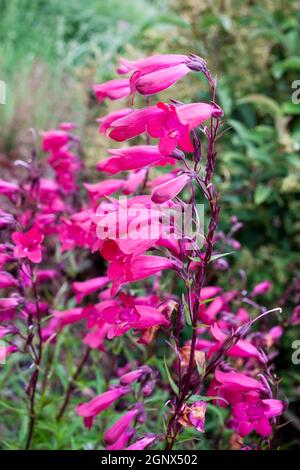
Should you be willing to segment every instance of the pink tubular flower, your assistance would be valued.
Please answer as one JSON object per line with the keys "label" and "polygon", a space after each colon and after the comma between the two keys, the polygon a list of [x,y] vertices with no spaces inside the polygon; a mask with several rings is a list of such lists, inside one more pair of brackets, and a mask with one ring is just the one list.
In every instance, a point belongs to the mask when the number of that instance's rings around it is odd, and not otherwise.
{"label": "pink tubular flower", "polygon": [[146,448],[155,442],[157,438],[157,436],[153,435],[149,435],[137,441],[133,444],[124,449],[125,450],[142,450]]}
{"label": "pink tubular flower", "polygon": [[262,295],[266,293],[271,289],[272,285],[270,281],[269,280],[265,280],[255,286],[251,294],[253,296]]}
{"label": "pink tubular flower", "polygon": [[111,138],[119,142],[130,139],[146,132],[152,137],[160,139],[159,145],[159,149],[162,154],[168,156],[174,151],[177,145],[185,151],[192,152],[194,149],[190,139],[190,132],[205,121],[213,116],[218,117],[222,116],[222,110],[217,106],[204,103],[197,103],[176,106],[163,103],[158,103],[157,105],[138,110],[130,114],[111,123],[111,130],[109,134]]}
{"label": "pink tubular flower", "polygon": [[5,271],[0,271],[0,289],[8,288],[17,286],[18,285],[18,281],[9,273]]}
{"label": "pink tubular flower", "polygon": [[4,180],[0,179],[0,194],[4,195],[8,197],[12,197],[13,196],[20,191],[20,189],[18,185],[14,183],[8,182]]}
{"label": "pink tubular flower", "polygon": [[147,366],[142,366],[140,368],[126,373],[120,377],[120,384],[123,385],[128,385],[138,380],[143,376],[150,373],[151,369]]}
{"label": "pink tubular flower", "polygon": [[95,203],[97,202],[99,198],[110,195],[111,194],[123,188],[124,184],[124,180],[118,179],[110,179],[112,180],[108,180],[93,184],[85,183],[84,182],[84,187],[85,187],[89,195],[92,202]]}
{"label": "pink tubular flower", "polygon": [[132,422],[137,416],[140,411],[138,408],[136,408],[131,410],[126,413],[119,419],[106,431],[104,435],[104,439],[107,444],[111,444],[118,440],[120,437],[127,429],[131,424]]}
{"label": "pink tubular flower", "polygon": [[103,160],[97,164],[97,170],[106,172],[112,174],[118,173],[122,171],[135,170],[143,168],[146,166],[163,166],[167,164],[174,164],[175,160],[172,158],[167,158],[161,154],[157,146],[143,145],[135,146],[122,149],[109,149],[108,152],[113,155],[110,158]]}
{"label": "pink tubular flower", "polygon": [[256,393],[250,392],[246,396],[244,401],[234,404],[233,409],[233,416],[238,422],[238,432],[243,438],[254,430],[262,436],[269,436],[272,432],[272,427],[269,421],[269,418],[279,416],[284,411],[284,404],[282,401],[275,399],[269,399],[261,400]]}
{"label": "pink tubular flower", "polygon": [[130,391],[130,387],[118,387],[111,390],[109,390],[99,395],[90,401],[86,403],[78,405],[76,409],[76,413],[84,419],[84,423],[87,428],[90,429],[96,416],[106,409],[113,403],[121,397],[126,394]]}
{"label": "pink tubular flower", "polygon": [[187,62],[190,58],[186,55],[172,54],[166,54],[164,55],[155,55],[133,61],[130,61],[124,58],[120,58],[120,66],[117,70],[119,74],[125,74],[129,72],[138,70],[142,71],[157,70],[174,66]]}
{"label": "pink tubular flower", "polygon": [[216,380],[220,383],[226,388],[233,390],[243,391],[244,390],[257,390],[255,391],[265,392],[265,386],[260,382],[253,378],[246,375],[242,373],[236,372],[223,372],[217,368],[215,375]]}
{"label": "pink tubular flower", "polygon": [[115,260],[110,263],[107,274],[110,280],[113,281],[113,287],[112,292],[116,292],[121,285],[139,280],[144,279],[166,269],[171,269],[176,266],[175,262],[166,258],[158,256],[139,255],[131,260]]}
{"label": "pink tubular flower", "polygon": [[129,79],[114,79],[101,84],[93,84],[93,90],[100,104],[103,102],[105,98],[112,100],[117,100],[125,97],[130,95],[130,86]]}
{"label": "pink tubular flower", "polygon": [[87,312],[82,308],[77,307],[79,308],[74,308],[67,310],[62,311],[58,310],[55,310],[52,312],[53,316],[57,321],[57,325],[59,329],[60,329],[67,325],[72,324],[76,322],[86,318],[87,316]]}
{"label": "pink tubular flower", "polygon": [[157,93],[166,89],[170,87],[183,77],[188,74],[191,70],[184,64],[179,64],[174,66],[149,72],[145,71],[138,71],[134,72],[130,80],[130,84],[131,92],[137,91],[143,95],[151,95]]}
{"label": "pink tubular flower", "polygon": [[152,193],[151,198],[153,202],[157,204],[161,204],[168,201],[176,196],[186,185],[191,178],[188,174],[184,173],[175,177],[175,178],[155,187]]}
{"label": "pink tubular flower", "polygon": [[43,242],[44,236],[37,228],[33,227],[29,231],[25,232],[15,232],[12,234],[12,238],[15,244],[14,253],[15,258],[22,258],[27,257],[31,261],[35,263],[40,263],[42,259],[41,243]]}
{"label": "pink tubular flower", "polygon": [[[225,354],[229,356],[246,358],[247,357],[253,357],[259,360],[263,360],[262,356],[258,349],[254,346],[248,341],[240,339],[235,344],[225,351]],[[216,346],[212,348],[212,352],[213,351],[219,350],[228,336],[220,329],[217,323],[214,323],[211,327],[211,333],[218,342]]]}
{"label": "pink tubular flower", "polygon": [[127,431],[126,429],[115,442],[106,447],[106,450],[112,451],[113,450],[123,450],[127,444],[134,434],[134,429],[130,428]]}
{"label": "pink tubular flower", "polygon": [[124,109],[117,110],[101,118],[96,119],[99,124],[100,122],[99,132],[105,136],[112,123],[113,122],[117,120],[126,116],[134,111],[132,108],[122,108]]}
{"label": "pink tubular flower", "polygon": [[86,296],[90,295],[106,286],[108,284],[109,280],[107,276],[102,276],[96,278],[90,279],[86,281],[80,282],[74,282],[72,285],[73,290],[75,293],[77,302],[81,302],[82,299]]}

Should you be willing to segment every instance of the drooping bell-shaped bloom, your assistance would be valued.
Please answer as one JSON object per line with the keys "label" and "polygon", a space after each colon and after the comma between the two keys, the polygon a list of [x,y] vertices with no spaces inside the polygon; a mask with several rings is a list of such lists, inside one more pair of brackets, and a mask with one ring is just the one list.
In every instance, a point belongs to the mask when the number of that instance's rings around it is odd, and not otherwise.
{"label": "drooping bell-shaped bloom", "polygon": [[135,170],[143,168],[146,166],[164,166],[167,164],[174,164],[175,160],[172,158],[168,158],[161,154],[157,146],[144,145],[135,146],[121,149],[109,149],[108,152],[113,156],[104,160],[103,160],[97,164],[97,170],[106,172],[110,174],[115,174],[122,171]]}
{"label": "drooping bell-shaped bloom", "polygon": [[128,387],[117,387],[107,391],[99,395],[90,401],[89,402],[78,405],[76,409],[76,413],[80,416],[83,417],[85,426],[90,429],[96,416],[106,409],[121,397],[128,393],[131,389]]}
{"label": "drooping bell-shaped bloom", "polygon": [[246,394],[243,401],[234,404],[232,411],[233,413],[233,417],[238,421],[238,432],[243,438],[249,434],[254,430],[261,436],[269,436],[272,432],[272,427],[269,420],[271,418],[281,415],[284,409],[284,404],[282,401],[275,399],[261,399],[254,393],[251,392]]}
{"label": "drooping bell-shaped bloom", "polygon": [[148,447],[156,441],[157,437],[156,435],[148,435],[132,444],[123,450],[143,450]]}
{"label": "drooping bell-shaped bloom", "polygon": [[106,135],[106,134],[112,123],[113,122],[117,120],[126,116],[134,111],[133,108],[124,108],[112,112],[112,113],[107,114],[107,115],[97,119],[97,122],[100,123],[99,131],[102,135]]}
{"label": "drooping bell-shaped bloom", "polygon": [[155,187],[152,193],[151,198],[154,203],[159,204],[165,203],[179,194],[181,191],[191,179],[187,172],[175,177],[175,178]]}
{"label": "drooping bell-shaped bloom", "polygon": [[142,186],[145,180],[147,174],[147,170],[146,168],[142,168],[142,169],[136,171],[129,174],[122,189],[123,194],[127,195],[132,194],[136,192],[140,186]]}
{"label": "drooping bell-shaped bloom", "polygon": [[129,79],[115,79],[99,84],[94,84],[92,88],[94,93],[98,99],[99,103],[103,102],[105,98],[112,100],[117,100],[125,97],[130,95],[130,84]]}
{"label": "drooping bell-shaped bloom", "polygon": [[256,285],[251,293],[252,296],[262,295],[266,293],[271,289],[272,285],[272,284],[269,280],[265,280],[260,283]]}
{"label": "drooping bell-shaped bloom", "polygon": [[73,291],[74,291],[76,295],[76,299],[78,303],[85,297],[92,294],[97,291],[103,288],[108,284],[109,280],[107,276],[100,276],[102,277],[93,278],[86,281],[80,282],[74,282],[72,285]]}
{"label": "drooping bell-shaped bloom", "polygon": [[14,254],[15,258],[22,258],[26,257],[31,261],[35,263],[40,263],[42,259],[42,254],[41,245],[44,239],[44,235],[35,227],[32,227],[29,231],[25,232],[14,232],[12,235],[13,242],[15,243]]}
{"label": "drooping bell-shaped bloom", "polygon": [[139,413],[140,412],[139,408],[136,407],[126,413],[111,426],[104,434],[104,439],[107,444],[111,444],[118,440],[119,438],[127,429],[135,419]]}

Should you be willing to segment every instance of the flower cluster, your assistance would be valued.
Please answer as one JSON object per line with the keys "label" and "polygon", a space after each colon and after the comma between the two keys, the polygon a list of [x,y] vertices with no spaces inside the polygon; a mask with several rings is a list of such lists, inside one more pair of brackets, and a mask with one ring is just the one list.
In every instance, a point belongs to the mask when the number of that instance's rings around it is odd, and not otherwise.
{"label": "flower cluster", "polygon": [[[99,132],[118,143],[134,139],[134,145],[111,148],[96,166],[99,178],[91,180],[80,159],[80,142],[73,123],[62,123],[59,128],[40,133],[42,157],[35,148],[28,162],[23,162],[13,181],[0,180],[0,194],[4,201],[0,214],[0,227],[5,237],[0,247],[0,289],[7,293],[0,301],[0,338],[7,339],[6,355],[17,352],[29,355],[34,367],[27,389],[30,411],[26,448],[32,445],[36,416],[37,385],[40,379],[45,347],[51,347],[66,328],[75,329],[86,349],[74,377],[74,382],[86,363],[91,364],[90,351],[113,353],[109,345],[120,338],[129,338],[141,348],[149,350],[149,362],[161,338],[169,356],[160,372],[141,359],[112,370],[107,390],[76,407],[76,413],[83,418],[85,426],[90,429],[96,416],[110,408],[123,414],[104,432],[103,443],[108,450],[126,449],[139,450],[155,444],[172,450],[180,433],[189,428],[203,437],[209,406],[227,410],[225,425],[240,437],[242,447],[246,437],[262,436],[269,447],[285,403],[279,398],[278,383],[272,363],[283,330],[280,325],[269,328],[267,310],[256,300],[272,288],[268,280],[256,285],[249,294],[242,278],[234,289],[226,290],[217,285],[218,274],[230,270],[221,250],[228,247],[238,251],[240,246],[234,235],[241,225],[233,216],[231,232],[227,234],[217,231],[220,210],[219,195],[213,180],[217,156],[216,143],[222,124],[223,111],[216,102],[216,83],[202,58],[192,55],[156,55],[135,61],[122,60],[117,73],[129,76],[94,85],[93,90],[99,101],[123,99],[131,95],[138,101],[138,95],[149,96],[165,90],[190,73],[203,73],[211,90],[211,101],[185,104],[176,100],[156,103],[137,109],[131,105],[99,118]],[[146,410],[147,398],[161,388],[168,391],[169,397],[163,404],[168,429],[152,429],[154,419]],[[71,380],[57,418],[62,419],[75,386]],[[197,208],[199,200],[206,208],[208,223],[203,224]],[[101,261],[98,271],[92,266],[95,257]],[[181,214],[188,214],[188,226],[181,220]],[[143,432],[147,422],[153,432]]]}

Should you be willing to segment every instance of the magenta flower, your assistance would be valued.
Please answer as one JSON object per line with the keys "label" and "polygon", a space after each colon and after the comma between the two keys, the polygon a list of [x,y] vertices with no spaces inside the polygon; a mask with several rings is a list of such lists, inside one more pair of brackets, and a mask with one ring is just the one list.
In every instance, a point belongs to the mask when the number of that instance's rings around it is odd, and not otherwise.
{"label": "magenta flower", "polygon": [[272,285],[272,284],[269,280],[265,280],[260,283],[256,285],[251,293],[251,297],[252,296],[262,295],[266,293],[271,289]]}
{"label": "magenta flower", "polygon": [[138,380],[143,376],[150,373],[151,369],[147,366],[143,366],[135,370],[130,371],[126,373],[120,377],[120,384],[123,385],[128,385]]}
{"label": "magenta flower", "polygon": [[261,400],[254,392],[246,394],[244,401],[234,404],[233,409],[233,416],[238,422],[237,431],[243,438],[254,430],[262,436],[269,436],[272,432],[272,427],[269,420],[270,418],[278,416],[284,411],[284,404],[282,401],[274,399],[269,399]]}
{"label": "magenta flower", "polygon": [[80,282],[74,282],[72,285],[73,291],[74,291],[76,295],[76,299],[78,303],[85,297],[92,294],[106,286],[108,284],[109,280],[107,276],[100,276],[102,277],[93,278],[86,281]]}
{"label": "magenta flower", "polygon": [[175,66],[186,62],[190,59],[187,55],[171,54],[166,54],[164,55],[155,55],[144,58],[138,60],[132,61],[122,58],[120,60],[120,66],[117,70],[119,74],[125,74],[129,72],[138,70],[143,71],[150,71],[162,69]]}
{"label": "magenta flower", "polygon": [[18,185],[14,183],[8,182],[4,180],[0,179],[0,194],[1,194],[10,198],[20,191],[20,189]]}
{"label": "magenta flower", "polygon": [[153,435],[148,435],[132,444],[123,450],[143,450],[148,447],[152,444],[157,440],[157,436]]}
{"label": "magenta flower", "polygon": [[15,244],[14,253],[15,258],[27,258],[31,261],[35,263],[40,263],[42,259],[42,255],[41,244],[44,240],[44,236],[36,227],[32,227],[29,231],[25,232],[15,232],[12,234],[12,238]]}
{"label": "magenta flower", "polygon": [[108,152],[113,156],[104,160],[103,160],[97,164],[97,170],[106,172],[112,174],[118,173],[122,171],[135,170],[143,168],[146,166],[164,166],[167,164],[175,164],[175,159],[167,157],[161,154],[157,146],[143,145],[119,149],[109,149]]}
{"label": "magenta flower", "polygon": [[18,281],[9,273],[5,271],[0,271],[0,289],[10,288],[11,287],[15,287],[18,285]]}
{"label": "magenta flower", "polygon": [[68,143],[71,137],[69,133],[64,130],[58,130],[54,129],[46,132],[44,131],[41,132],[42,140],[42,148],[44,152],[50,151],[55,152]]}
{"label": "magenta flower", "polygon": [[151,198],[154,203],[159,204],[165,203],[179,194],[181,191],[191,179],[190,175],[184,173],[170,180],[155,187],[152,193]]}
{"label": "magenta flower", "polygon": [[83,417],[85,426],[90,429],[96,416],[106,409],[121,397],[126,394],[130,391],[130,387],[118,387],[107,391],[99,395],[90,401],[86,403],[78,405],[76,409],[76,413],[80,416]]}
{"label": "magenta flower", "polygon": [[131,428],[130,428],[126,430],[125,430],[115,442],[106,447],[106,450],[123,450],[126,446],[127,444],[134,434],[135,430]]}
{"label": "magenta flower", "polygon": [[140,412],[140,409],[136,408],[131,410],[126,413],[111,426],[104,434],[104,439],[107,444],[112,444],[120,438],[121,436],[128,428],[135,419]]}
{"label": "magenta flower", "polygon": [[105,136],[112,123],[113,122],[117,120],[126,116],[134,111],[132,108],[126,108],[118,110],[117,110],[101,118],[96,119],[99,124],[100,122],[99,132]]}
{"label": "magenta flower", "polygon": [[130,84],[129,79],[114,79],[101,84],[93,84],[93,90],[100,104],[103,102],[105,98],[112,100],[117,100],[125,97],[130,95]]}
{"label": "magenta flower", "polygon": [[111,138],[119,142],[127,140],[146,132],[152,137],[160,139],[159,145],[159,149],[162,154],[168,156],[174,151],[177,145],[185,151],[192,152],[194,149],[190,139],[190,132],[212,116],[220,117],[223,111],[217,106],[204,103],[195,103],[187,105],[180,105],[176,106],[163,103],[159,103],[155,106],[152,106],[135,111],[111,123],[111,130],[109,134]]}
{"label": "magenta flower", "polygon": [[166,89],[173,85],[191,71],[185,64],[179,64],[174,66],[162,69],[150,71],[151,72],[143,71],[138,71],[134,72],[130,80],[130,84],[131,92],[137,91],[143,95],[151,95],[157,93]]}
{"label": "magenta flower", "polygon": [[120,179],[109,179],[111,180],[106,180],[98,183],[92,184],[88,183],[84,183],[84,186],[86,189],[92,202],[92,203],[96,203],[99,199],[100,198],[110,195],[119,190],[123,188],[124,184],[124,180]]}

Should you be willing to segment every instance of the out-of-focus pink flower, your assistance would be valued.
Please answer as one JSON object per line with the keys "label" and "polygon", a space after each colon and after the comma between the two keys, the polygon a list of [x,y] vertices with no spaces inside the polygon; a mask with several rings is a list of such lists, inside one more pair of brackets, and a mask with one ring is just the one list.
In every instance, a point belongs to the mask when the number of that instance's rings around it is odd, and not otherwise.
{"label": "out-of-focus pink flower", "polygon": [[127,429],[135,419],[139,413],[141,411],[137,408],[131,410],[126,413],[111,426],[104,434],[104,439],[107,444],[112,444],[120,438],[120,437]]}
{"label": "out-of-focus pink flower", "polygon": [[117,100],[125,97],[130,95],[130,84],[129,79],[114,79],[101,84],[93,84],[93,90],[100,104],[103,102],[105,98],[112,100]]}
{"label": "out-of-focus pink flower", "polygon": [[70,131],[76,128],[77,126],[77,124],[73,122],[62,122],[59,126],[60,129],[64,131]]}
{"label": "out-of-focus pink flower", "polygon": [[147,366],[143,366],[139,368],[126,373],[120,377],[120,384],[123,385],[128,385],[138,380],[143,376],[150,373],[151,372],[151,368]]}
{"label": "out-of-focus pink flower", "polygon": [[157,437],[158,436],[152,435],[148,435],[132,444],[123,450],[143,450],[148,447],[156,441]]}
{"label": "out-of-focus pink flower", "polygon": [[276,342],[278,342],[281,337],[283,334],[283,328],[280,326],[278,325],[270,329],[270,331],[265,334],[264,337],[264,341],[265,345],[269,348],[273,346]]}
{"label": "out-of-focus pink flower", "polygon": [[86,281],[80,282],[74,282],[72,285],[73,290],[75,293],[77,302],[80,303],[83,298],[89,295],[90,295],[106,286],[108,284],[109,280],[107,276],[100,276],[102,277],[93,278]]}
{"label": "out-of-focus pink flower", "polygon": [[18,349],[17,347],[13,345],[8,345],[10,346],[0,346],[0,364],[5,362],[7,357],[11,354],[17,351],[18,351]]}
{"label": "out-of-focus pink flower", "polygon": [[146,166],[164,166],[167,164],[174,164],[175,160],[172,158],[168,158],[161,154],[157,146],[143,145],[135,146],[122,149],[109,149],[108,152],[113,156],[104,160],[103,160],[97,164],[97,170],[106,172],[112,174],[118,173],[122,171],[135,170],[143,168]]}
{"label": "out-of-focus pink flower", "polygon": [[100,123],[99,132],[105,136],[112,123],[113,122],[121,118],[122,118],[131,113],[134,112],[133,108],[124,108],[112,112],[112,113],[107,114],[107,115],[97,119],[97,122]]}
{"label": "out-of-focus pink flower", "polygon": [[291,324],[294,325],[299,325],[300,323],[300,305],[299,305],[297,306],[296,306],[292,314],[291,320]]}
{"label": "out-of-focus pink flower", "polygon": [[5,271],[0,271],[0,289],[8,288],[17,286],[18,285],[18,281],[9,273]]}
{"label": "out-of-focus pink flower", "polygon": [[53,310],[52,313],[54,318],[57,319],[58,323],[57,324],[59,329],[60,329],[67,325],[72,324],[83,319],[87,318],[88,314],[85,309],[79,307],[66,310],[62,311],[58,310]]}
{"label": "out-of-focus pink flower", "polygon": [[12,214],[6,213],[1,210],[0,211],[0,230],[4,230],[5,229],[14,227],[16,222],[14,217]]}
{"label": "out-of-focus pink flower", "polygon": [[51,129],[53,130],[45,131],[41,131],[42,141],[42,147],[43,151],[47,152],[49,151],[53,152],[57,152],[60,148],[67,144],[71,138],[70,134],[64,130],[63,130]]}
{"label": "out-of-focus pink flower", "polygon": [[0,194],[6,196],[10,198],[20,191],[20,189],[18,185],[14,183],[8,182],[4,180],[0,179]]}
{"label": "out-of-focus pink flower", "polygon": [[261,400],[256,393],[247,393],[243,401],[233,405],[233,416],[238,422],[238,432],[243,438],[254,430],[262,436],[269,436],[272,432],[272,427],[269,421],[269,418],[279,416],[284,411],[284,404],[282,401],[274,399],[269,399]]}
{"label": "out-of-focus pink flower", "polygon": [[162,154],[168,156],[174,151],[177,145],[187,152],[192,152],[194,149],[190,139],[190,132],[205,121],[213,116],[218,117],[222,116],[222,110],[217,106],[204,103],[197,103],[176,106],[163,103],[159,103],[155,106],[152,106],[135,111],[132,113],[111,123],[111,130],[109,134],[111,138],[119,142],[127,140],[146,132],[152,137],[160,139],[159,145],[159,149]]}
{"label": "out-of-focus pink flower", "polygon": [[12,238],[15,244],[14,253],[15,258],[22,258],[27,257],[31,261],[35,263],[40,263],[42,259],[42,255],[41,244],[44,240],[44,236],[36,227],[32,227],[29,231],[25,232],[15,232],[12,234]]}
{"label": "out-of-focus pink flower", "polygon": [[90,429],[96,416],[106,409],[121,397],[128,393],[131,389],[128,387],[118,387],[111,390],[109,390],[99,395],[87,403],[81,404],[77,406],[76,411],[79,416],[83,417],[85,426]]}
{"label": "out-of-focus pink flower", "polygon": [[124,180],[120,179],[111,179],[109,180],[101,181],[101,182],[93,184],[88,183],[84,183],[84,186],[86,189],[92,202],[92,203],[96,203],[101,197],[107,196],[113,194],[113,193],[122,189],[124,185]]}
{"label": "out-of-focus pink flower", "polygon": [[176,196],[186,185],[191,179],[189,175],[185,173],[175,177],[175,178],[155,187],[152,193],[151,198],[154,203],[161,204],[168,201]]}
{"label": "out-of-focus pink flower", "polygon": [[251,296],[253,296],[262,295],[266,293],[271,289],[272,285],[272,284],[269,280],[265,280],[255,286],[251,294]]}
{"label": "out-of-focus pink flower", "polygon": [[123,187],[122,192],[127,195],[135,193],[145,180],[147,174],[147,170],[148,169],[144,168],[134,172],[130,173],[127,178]]}
{"label": "out-of-focus pink flower", "polygon": [[109,330],[110,330],[111,326],[108,323],[102,322],[99,324],[98,322],[97,326],[90,331],[85,335],[83,339],[83,343],[89,346],[90,348],[95,349],[99,349],[100,351],[104,351],[105,349],[104,343]]}
{"label": "out-of-focus pink flower", "polygon": [[58,271],[54,269],[40,269],[42,270],[37,270],[36,275],[36,282],[39,283],[48,282],[46,281],[52,280],[58,277],[59,277],[59,271]]}
{"label": "out-of-focus pink flower", "polygon": [[130,428],[126,430],[125,430],[115,442],[106,447],[106,450],[112,451],[113,450],[123,450],[131,438],[134,434],[134,429]]}

